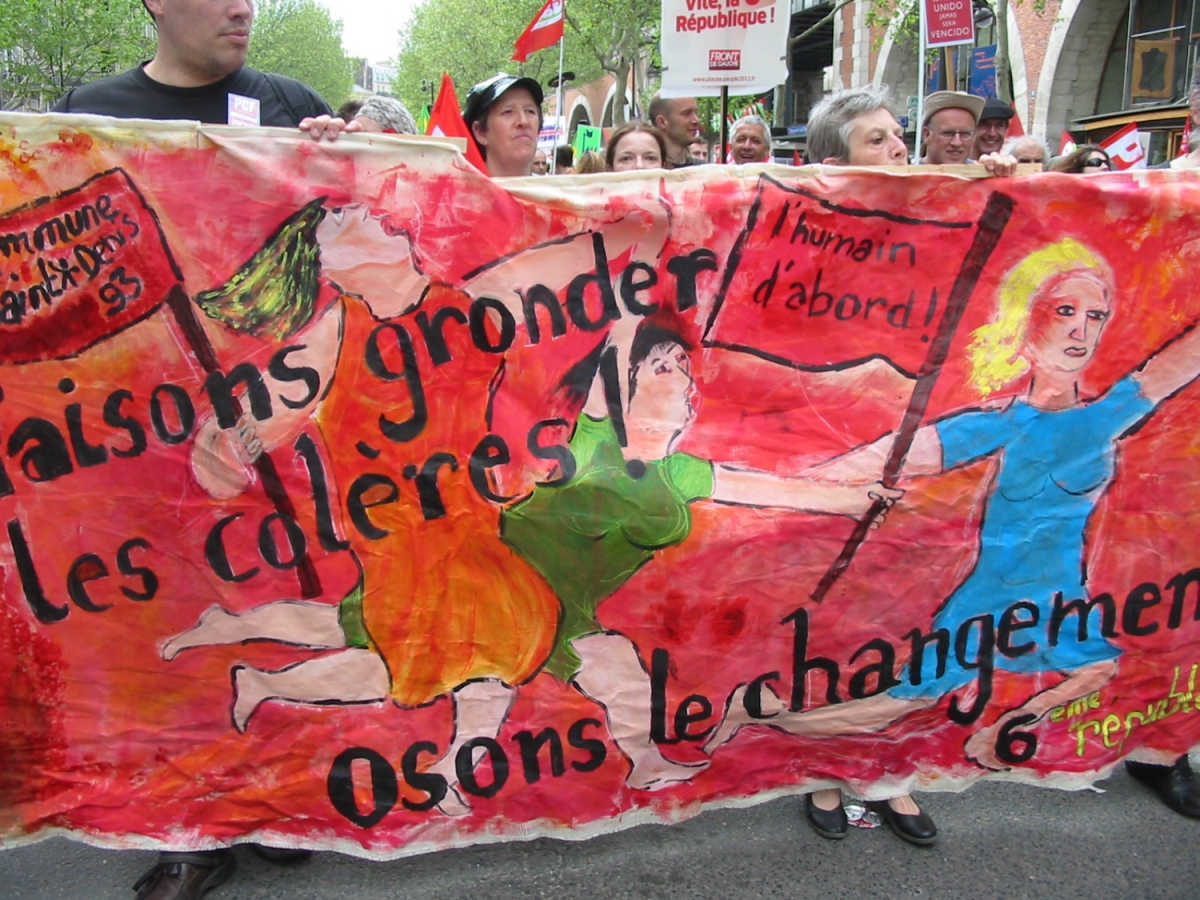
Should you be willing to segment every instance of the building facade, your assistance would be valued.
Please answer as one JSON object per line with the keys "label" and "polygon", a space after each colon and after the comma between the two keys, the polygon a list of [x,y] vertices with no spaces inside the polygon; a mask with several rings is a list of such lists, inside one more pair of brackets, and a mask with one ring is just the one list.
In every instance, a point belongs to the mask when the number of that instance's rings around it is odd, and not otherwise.
{"label": "building facade", "polygon": [[[1200,43],[1200,0],[1009,0],[1006,16],[1013,102],[1025,130],[1056,148],[1062,131],[1069,131],[1077,141],[1098,142],[1133,121],[1149,138],[1148,156],[1151,164],[1177,152],[1188,110],[1187,101]],[[869,3],[859,0],[840,9],[834,14],[829,86],[889,85],[902,115],[918,91],[918,54],[915,36],[868,23]],[[794,51],[789,101],[793,122],[805,122],[811,101],[814,59],[804,68],[796,68],[798,54]],[[973,49],[984,51],[998,40],[998,23],[985,23],[996,0],[973,0],[983,26]],[[793,35],[798,35],[796,19],[833,11],[835,4],[793,0]],[[967,57],[943,57],[945,71],[957,69],[954,87],[963,88]]]}

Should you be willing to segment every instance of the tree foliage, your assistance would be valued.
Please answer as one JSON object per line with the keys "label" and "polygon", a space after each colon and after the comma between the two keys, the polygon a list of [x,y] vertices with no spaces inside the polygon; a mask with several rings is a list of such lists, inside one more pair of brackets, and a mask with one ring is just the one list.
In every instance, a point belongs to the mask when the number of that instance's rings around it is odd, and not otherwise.
{"label": "tree foliage", "polygon": [[325,7],[313,0],[258,0],[255,7],[255,16],[247,62],[255,68],[295,78],[310,86],[335,108],[346,99],[354,80],[354,61],[346,55],[342,43],[342,22],[331,15]]}
{"label": "tree foliage", "polygon": [[[919,40],[919,10],[916,0],[875,0],[867,11],[865,19],[867,25],[885,28],[885,36],[890,36],[898,43],[907,44],[915,48]],[[1010,104],[1013,100],[1011,88],[1011,66],[1008,44],[1008,25],[1007,16],[1010,2],[1020,5],[1024,0],[985,0],[994,12],[996,20],[996,85],[999,98]],[[1031,0],[1031,7],[1039,16],[1046,10],[1046,0]],[[929,51],[930,56],[941,51],[937,49]]]}
{"label": "tree foliage", "polygon": [[[558,45],[534,53],[525,65],[512,61],[513,43],[541,8],[542,0],[524,0],[491,6],[484,17],[476,0],[424,0],[400,34],[397,93],[414,110],[430,102],[429,94],[421,91],[422,81],[439,84],[443,70],[453,77],[461,103],[468,88],[501,70],[533,77],[544,84],[558,72]],[[568,0],[564,47],[564,68],[575,73],[575,84],[584,84],[607,72],[618,77],[618,83],[623,85],[635,52],[642,52],[644,60],[656,42],[661,0]]]}
{"label": "tree foliage", "polygon": [[67,91],[87,81],[121,71],[152,55],[154,46],[153,29],[140,0],[4,0],[4,11],[0,18],[0,105],[8,109],[43,109],[51,105]]}

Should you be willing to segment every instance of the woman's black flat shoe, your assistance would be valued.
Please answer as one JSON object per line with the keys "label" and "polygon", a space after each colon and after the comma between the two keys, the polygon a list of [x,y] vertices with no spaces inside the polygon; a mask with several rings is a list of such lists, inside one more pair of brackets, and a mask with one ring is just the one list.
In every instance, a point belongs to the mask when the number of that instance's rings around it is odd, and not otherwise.
{"label": "woman's black flat shoe", "polygon": [[868,804],[898,837],[907,842],[920,846],[928,846],[936,843],[938,832],[932,818],[923,810],[914,815],[897,813],[887,802],[883,801]]}
{"label": "woman's black flat shoe", "polygon": [[822,810],[814,804],[811,793],[805,797],[805,810],[808,823],[819,836],[832,840],[844,839],[848,831],[848,820],[843,806],[839,804],[834,810]]}

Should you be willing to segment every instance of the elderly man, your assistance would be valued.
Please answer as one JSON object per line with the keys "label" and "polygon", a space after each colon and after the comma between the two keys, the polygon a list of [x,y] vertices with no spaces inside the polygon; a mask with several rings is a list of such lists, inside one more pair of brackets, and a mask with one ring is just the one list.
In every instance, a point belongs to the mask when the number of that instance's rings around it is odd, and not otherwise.
{"label": "elderly man", "polygon": [[1024,135],[1006,139],[1001,152],[1013,156],[1019,164],[1037,164],[1045,171],[1047,155],[1044,145],[1035,138],[1028,135]]}
{"label": "elderly man", "polygon": [[547,175],[549,166],[546,151],[539,149],[535,153],[532,165],[532,174],[542,176]]}
{"label": "elderly man", "polygon": [[1016,113],[1009,105],[996,98],[988,98],[985,102],[978,121],[972,155],[977,159],[989,153],[1000,153],[1006,140],[1011,120]]}
{"label": "elderly man", "polygon": [[922,140],[926,148],[926,154],[920,161],[925,164],[963,164],[974,161],[971,155],[973,149],[977,123],[984,106],[983,98],[960,92],[940,91],[929,95],[925,102]]}
{"label": "elderly man", "polygon": [[648,120],[663,132],[666,139],[667,163],[668,169],[700,164],[691,157],[689,147],[699,134],[701,125],[696,98],[680,98],[666,99],[656,93],[651,99],[647,112]]}
{"label": "elderly man", "polygon": [[761,116],[751,114],[743,116],[735,121],[730,131],[730,141],[733,161],[738,164],[758,163],[770,161],[772,149],[769,125]]}

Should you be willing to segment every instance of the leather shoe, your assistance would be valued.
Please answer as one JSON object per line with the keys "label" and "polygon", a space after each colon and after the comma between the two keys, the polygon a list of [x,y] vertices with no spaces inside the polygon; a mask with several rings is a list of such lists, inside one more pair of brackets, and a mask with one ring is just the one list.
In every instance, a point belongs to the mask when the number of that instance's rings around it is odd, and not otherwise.
{"label": "leather shoe", "polygon": [[209,891],[223,883],[233,874],[236,865],[232,852],[227,850],[193,853],[161,853],[157,863],[138,880],[133,887],[137,900],[197,900]]}
{"label": "leather shoe", "polygon": [[917,814],[902,814],[895,811],[887,801],[868,804],[898,837],[907,842],[920,846],[928,846],[936,843],[938,831],[932,819],[923,809]]}
{"label": "leather shoe", "polygon": [[1188,817],[1200,818],[1200,783],[1190,766],[1187,755],[1183,755],[1175,764],[1170,766],[1126,761],[1125,766],[1130,775],[1153,790],[1164,804],[1175,812]]}
{"label": "leather shoe", "polygon": [[805,810],[808,823],[819,836],[832,840],[840,840],[846,837],[848,830],[848,820],[843,806],[839,803],[835,810],[822,810],[814,804],[811,793],[805,796]]}

